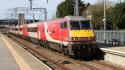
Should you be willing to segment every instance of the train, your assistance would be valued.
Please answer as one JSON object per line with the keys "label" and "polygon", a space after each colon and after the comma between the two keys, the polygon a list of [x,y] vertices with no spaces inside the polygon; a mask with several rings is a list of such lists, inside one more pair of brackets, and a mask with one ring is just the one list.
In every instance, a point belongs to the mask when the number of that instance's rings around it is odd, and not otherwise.
{"label": "train", "polygon": [[92,57],[99,56],[96,54],[100,53],[99,50],[99,48],[96,43],[96,35],[93,28],[91,23],[89,19],[85,17],[81,16],[67,16],[63,18],[60,18],[43,22],[37,22],[28,24],[24,24],[11,27],[10,26],[9,33],[22,37],[28,40],[33,40],[42,46],[53,49],[65,55],[67,55],[75,57],[79,56],[82,57]]}

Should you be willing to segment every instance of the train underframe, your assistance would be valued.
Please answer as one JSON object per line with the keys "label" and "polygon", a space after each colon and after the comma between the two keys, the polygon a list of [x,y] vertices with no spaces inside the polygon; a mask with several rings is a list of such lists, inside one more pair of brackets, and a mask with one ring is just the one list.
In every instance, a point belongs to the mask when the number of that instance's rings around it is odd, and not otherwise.
{"label": "train underframe", "polygon": [[69,43],[67,46],[61,45],[63,44],[54,43],[52,42],[39,40],[35,38],[28,37],[21,35],[15,34],[11,34],[17,36],[32,42],[37,44],[41,44],[40,45],[45,47],[48,48],[55,50],[65,55],[67,55],[71,57],[75,57],[75,58],[79,57],[82,58],[80,57],[84,58],[88,58],[86,59],[91,58],[104,59],[104,57],[105,53],[101,50],[100,49],[96,43],[79,43],[75,44],[77,43],[71,43],[73,44]]}
{"label": "train underframe", "polygon": [[[100,49],[96,43],[83,43],[79,44],[70,44],[72,45],[68,46],[69,54],[72,56],[77,57],[90,58],[97,58],[101,57],[102,53],[103,53]],[[100,53],[101,53],[101,54],[100,55]]]}
{"label": "train underframe", "polygon": [[77,58],[81,57],[80,58],[82,57],[83,58],[88,58],[86,59],[92,58],[93,60],[93,58],[97,59],[95,58],[100,59],[104,59],[104,57],[105,53],[101,50],[100,49],[96,43],[84,43],[74,44],[70,44],[67,46],[65,46],[61,44],[50,42],[44,41],[43,40],[42,45],[48,47],[46,48],[50,48],[59,52],[65,55],[67,55],[74,58],[74,57]]}

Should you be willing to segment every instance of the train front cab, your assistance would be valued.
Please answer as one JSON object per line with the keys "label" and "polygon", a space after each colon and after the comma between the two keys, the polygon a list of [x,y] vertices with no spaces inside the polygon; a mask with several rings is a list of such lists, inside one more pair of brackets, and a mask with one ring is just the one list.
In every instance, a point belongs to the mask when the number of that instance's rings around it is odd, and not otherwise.
{"label": "train front cab", "polygon": [[68,47],[69,55],[73,56],[88,57],[95,57],[97,54],[97,50],[99,50],[99,49],[96,44],[96,40],[94,31],[91,24],[89,20],[70,20],[67,22],[67,26],[69,30],[69,38],[67,38],[68,40],[67,39],[68,43]]}

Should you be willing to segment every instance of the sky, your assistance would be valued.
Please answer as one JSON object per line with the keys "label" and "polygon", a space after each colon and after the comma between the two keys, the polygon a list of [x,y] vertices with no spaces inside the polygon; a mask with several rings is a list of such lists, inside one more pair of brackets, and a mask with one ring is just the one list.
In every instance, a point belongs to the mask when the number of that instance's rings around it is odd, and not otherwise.
{"label": "sky", "polygon": [[[9,17],[7,14],[9,8],[10,9],[17,7],[29,7],[29,0],[1,0],[0,5],[0,19],[5,19]],[[53,16],[55,14],[57,5],[63,1],[65,0],[48,0],[48,2],[47,4],[47,0],[33,0],[33,7],[36,7],[47,8],[48,15],[47,13],[48,20],[49,18],[50,20]],[[88,3],[93,4],[94,4],[98,2],[100,0],[81,0],[84,1],[86,3],[90,2]],[[112,0],[110,1],[116,2],[120,1],[118,0]]]}

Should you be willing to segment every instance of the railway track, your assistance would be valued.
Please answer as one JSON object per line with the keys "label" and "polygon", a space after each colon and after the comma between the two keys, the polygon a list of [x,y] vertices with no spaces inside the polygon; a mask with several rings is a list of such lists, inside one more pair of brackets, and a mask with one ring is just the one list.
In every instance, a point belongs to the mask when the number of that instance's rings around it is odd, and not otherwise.
{"label": "railway track", "polygon": [[110,64],[105,63],[105,61],[101,62],[103,61],[95,61],[97,60],[89,61],[85,61],[81,59],[73,59],[56,52],[49,49],[47,49],[38,45],[34,44],[23,39],[21,39],[11,35],[8,35],[15,41],[19,43],[17,44],[19,44],[25,49],[33,55],[35,56],[50,67],[54,70],[125,70],[123,69],[118,67]]}

